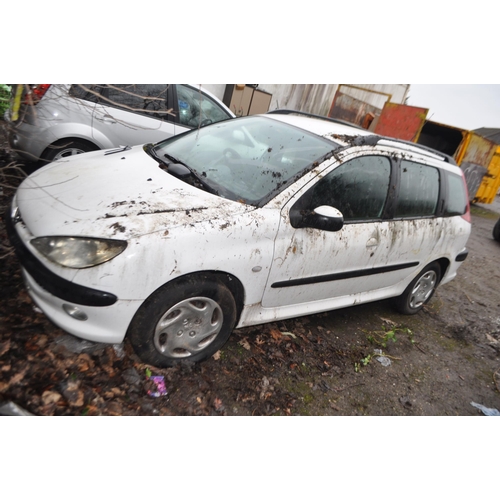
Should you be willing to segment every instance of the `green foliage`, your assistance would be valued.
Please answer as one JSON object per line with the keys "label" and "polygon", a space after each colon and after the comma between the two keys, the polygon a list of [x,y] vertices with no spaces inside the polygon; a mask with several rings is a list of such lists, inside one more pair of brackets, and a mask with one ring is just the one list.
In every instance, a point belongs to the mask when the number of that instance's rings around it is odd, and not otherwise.
{"label": "green foliage", "polygon": [[[380,331],[374,331],[368,334],[367,335],[367,340],[371,343],[386,348],[389,343],[395,343],[397,340],[396,334],[401,335],[407,335],[411,344],[415,344],[415,341],[413,337],[413,332],[408,328],[401,328],[393,324],[391,328],[387,330],[384,325]],[[375,355],[373,354],[369,354],[358,362],[354,363],[355,372],[360,372],[362,367],[367,366]],[[390,357],[386,354],[382,354],[383,356]]]}
{"label": "green foliage", "polygon": [[393,343],[397,341],[396,333],[400,334],[404,334],[408,335],[410,342],[414,345],[413,332],[408,328],[399,328],[394,326],[389,330],[376,331],[371,334],[367,335],[367,340],[371,343],[379,345],[386,348],[388,343],[392,341]]}
{"label": "green foliage", "polygon": [[4,113],[9,107],[11,92],[11,87],[5,84],[0,84],[0,119],[2,119]]}

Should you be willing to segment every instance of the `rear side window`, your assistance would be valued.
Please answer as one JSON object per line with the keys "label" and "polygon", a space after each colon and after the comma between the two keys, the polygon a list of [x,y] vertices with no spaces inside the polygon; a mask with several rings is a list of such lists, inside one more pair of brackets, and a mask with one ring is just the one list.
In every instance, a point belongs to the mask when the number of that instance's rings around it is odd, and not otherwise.
{"label": "rear side window", "polygon": [[439,197],[439,174],[438,169],[402,159],[400,173],[400,183],[399,196],[396,205],[395,218],[420,217],[431,216],[436,213]]}
{"label": "rear side window", "polygon": [[353,159],[338,167],[315,185],[311,201],[311,209],[324,205],[335,207],[342,212],[345,221],[357,221],[381,219],[386,202],[390,181],[391,165],[388,158],[380,156],[367,156]]}
{"label": "rear side window", "polygon": [[447,192],[448,194],[443,215],[450,216],[461,215],[466,214],[468,202],[464,182],[461,176],[446,171]]}
{"label": "rear side window", "polygon": [[167,104],[167,100],[168,84],[109,84],[103,93],[106,98],[102,103],[106,105],[119,107],[127,111],[133,112],[154,118],[163,119],[165,120],[170,113]]}

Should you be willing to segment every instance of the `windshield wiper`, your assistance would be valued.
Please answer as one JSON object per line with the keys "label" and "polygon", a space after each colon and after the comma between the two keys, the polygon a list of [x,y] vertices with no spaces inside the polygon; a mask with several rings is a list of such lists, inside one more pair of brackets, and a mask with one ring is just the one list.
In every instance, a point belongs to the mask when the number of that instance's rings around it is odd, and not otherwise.
{"label": "windshield wiper", "polygon": [[157,161],[165,166],[167,172],[186,182],[191,179],[189,183],[195,187],[202,189],[213,194],[218,195],[218,192],[199,177],[197,173],[190,167],[176,158],[168,154],[163,154],[163,156],[166,160],[160,157],[155,150],[153,144],[146,144],[143,149]]}
{"label": "windshield wiper", "polygon": [[126,151],[130,150],[132,148],[128,145],[124,146],[119,146],[119,148],[117,149],[110,150],[105,153],[104,154],[104,155],[108,155]]}

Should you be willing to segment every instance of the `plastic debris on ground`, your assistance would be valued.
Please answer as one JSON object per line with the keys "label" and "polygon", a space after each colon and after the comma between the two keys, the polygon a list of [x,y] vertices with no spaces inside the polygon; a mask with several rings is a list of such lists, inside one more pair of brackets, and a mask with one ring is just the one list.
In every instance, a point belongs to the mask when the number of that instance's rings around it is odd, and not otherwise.
{"label": "plastic debris on ground", "polygon": [[107,345],[79,339],[75,337],[68,335],[64,335],[54,340],[54,344],[63,346],[69,351],[76,354],[85,353],[93,353],[97,350],[101,349],[103,350]]}
{"label": "plastic debris on ground", "polygon": [[379,362],[385,367],[387,367],[391,365],[391,361],[388,357],[384,356],[383,357],[383,353],[381,349],[375,349],[374,352],[377,356],[375,359]]}
{"label": "plastic debris on ground", "polygon": [[87,353],[88,354],[97,354],[105,350],[107,347],[112,346],[116,355],[119,359],[123,359],[125,355],[123,344],[112,344],[92,342],[74,337],[70,335],[64,335],[54,340],[54,345],[63,346],[69,351],[75,354]]}
{"label": "plastic debris on ground", "polygon": [[27,411],[20,407],[16,404],[12,402],[8,402],[0,405],[0,416],[33,416],[33,414]]}
{"label": "plastic debris on ground", "polygon": [[125,356],[125,352],[123,344],[112,344],[114,352],[119,359],[123,359]]}
{"label": "plastic debris on ground", "polygon": [[496,409],[492,408],[488,408],[480,404],[471,401],[471,405],[483,412],[484,415],[489,416],[500,416],[500,411]]}
{"label": "plastic debris on ground", "polygon": [[155,386],[156,390],[148,390],[148,395],[156,398],[167,395],[167,392],[165,384],[164,376],[150,376],[149,379]]}

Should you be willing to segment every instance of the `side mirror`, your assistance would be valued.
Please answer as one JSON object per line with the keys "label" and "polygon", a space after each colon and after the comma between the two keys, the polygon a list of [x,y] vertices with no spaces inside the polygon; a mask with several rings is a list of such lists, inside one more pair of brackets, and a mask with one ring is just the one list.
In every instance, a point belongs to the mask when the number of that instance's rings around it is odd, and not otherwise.
{"label": "side mirror", "polygon": [[333,232],[338,231],[343,227],[344,223],[343,214],[337,209],[330,206],[321,206],[311,211],[300,211],[296,209],[292,209],[290,213],[290,219],[292,227],[297,228],[313,228],[321,230]]}

